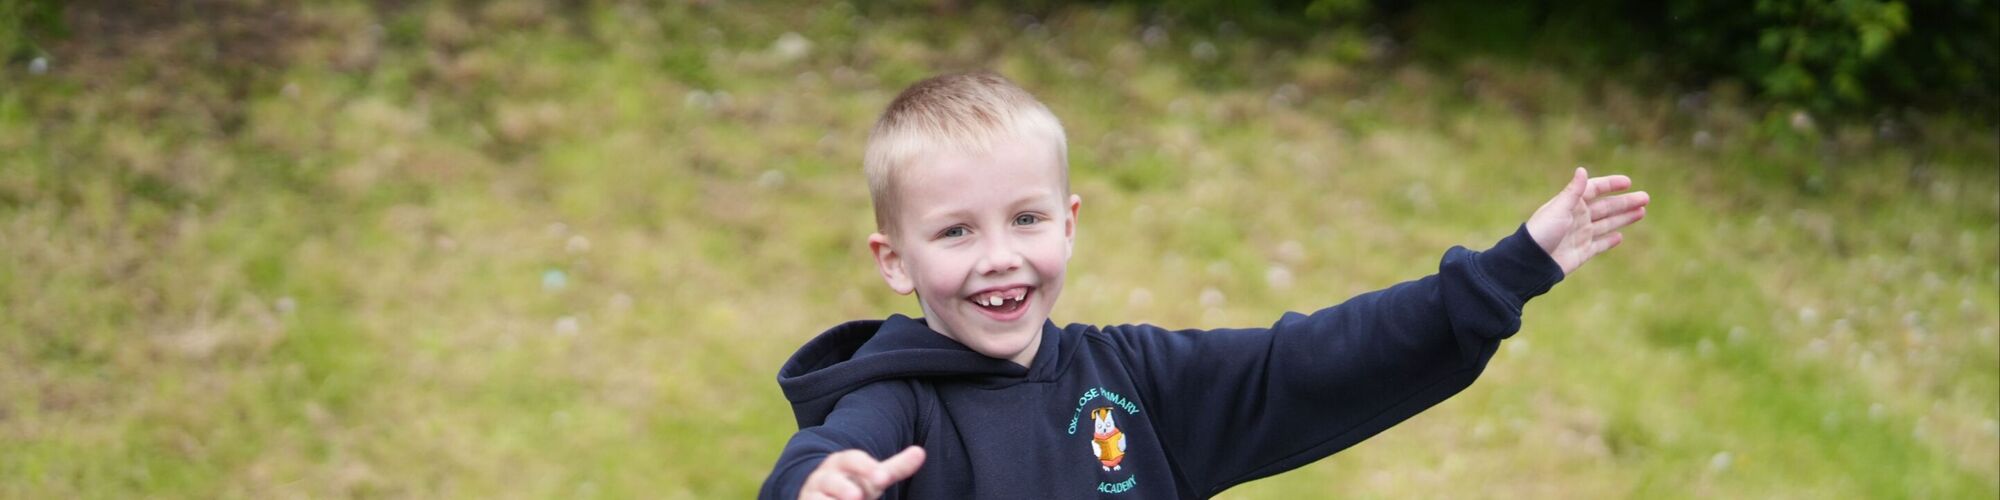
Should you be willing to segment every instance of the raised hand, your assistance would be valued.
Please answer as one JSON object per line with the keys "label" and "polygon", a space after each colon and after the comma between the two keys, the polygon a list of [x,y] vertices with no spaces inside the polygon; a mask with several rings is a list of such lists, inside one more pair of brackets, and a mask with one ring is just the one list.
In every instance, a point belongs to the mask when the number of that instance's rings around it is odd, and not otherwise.
{"label": "raised hand", "polygon": [[865,451],[852,449],[830,454],[822,462],[807,478],[800,493],[800,500],[872,500],[878,498],[891,486],[910,477],[924,464],[925,452],[921,447],[912,446],[887,459],[878,462]]}
{"label": "raised hand", "polygon": [[1623,240],[1621,229],[1643,218],[1651,197],[1643,191],[1614,196],[1604,196],[1629,189],[1633,183],[1629,177],[1622,175],[1589,178],[1586,169],[1579,167],[1566,187],[1536,211],[1525,224],[1535,242],[1558,263],[1566,276],[1595,256],[1619,245]]}

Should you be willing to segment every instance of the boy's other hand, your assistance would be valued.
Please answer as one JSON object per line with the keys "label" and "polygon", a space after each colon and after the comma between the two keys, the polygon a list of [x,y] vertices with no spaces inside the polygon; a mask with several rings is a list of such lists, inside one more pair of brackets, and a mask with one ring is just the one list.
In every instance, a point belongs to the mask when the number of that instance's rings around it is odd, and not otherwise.
{"label": "boy's other hand", "polygon": [[889,458],[878,462],[865,451],[852,449],[831,454],[808,476],[800,493],[800,500],[872,500],[878,498],[891,486],[912,476],[924,463],[925,453],[921,447],[912,446]]}
{"label": "boy's other hand", "polygon": [[1642,219],[1651,197],[1643,191],[1614,196],[1605,195],[1626,190],[1632,186],[1631,178],[1623,175],[1589,178],[1586,169],[1578,167],[1568,185],[1552,199],[1540,207],[1525,224],[1535,242],[1558,263],[1566,276],[1595,256],[1619,245],[1624,238],[1619,230]]}

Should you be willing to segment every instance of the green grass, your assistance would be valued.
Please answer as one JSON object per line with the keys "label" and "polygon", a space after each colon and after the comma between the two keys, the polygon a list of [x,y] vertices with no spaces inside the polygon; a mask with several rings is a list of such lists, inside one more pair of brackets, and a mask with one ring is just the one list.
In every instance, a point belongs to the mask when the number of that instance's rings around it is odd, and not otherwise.
{"label": "green grass", "polygon": [[[1146,43],[1144,18],[1116,7],[1071,9],[1035,22],[980,7],[946,18],[848,4],[558,7],[512,0],[475,7],[315,5],[284,13],[274,55],[242,61],[203,52],[204,26],[167,23],[102,41],[85,34],[55,46],[51,73],[0,72],[0,332],[0,497],[744,497],[754,492],[790,433],[792,417],[772,378],[790,351],[828,325],[917,309],[882,286],[864,254],[871,218],[858,163],[867,126],[900,86],[939,70],[991,66],[1016,78],[1051,105],[1068,126],[1083,225],[1057,321],[1208,327],[1253,325],[1431,272],[1448,245],[1484,246],[1508,232],[1559,187],[1573,164],[1632,175],[1655,202],[1625,243],[1534,303],[1481,382],[1441,406],[1327,461],[1227,492],[1228,497],[1638,496],[1994,498],[2000,486],[2000,145],[1990,126],[1923,117],[1886,139],[1865,124],[1820,124],[1810,133],[1724,84],[1692,109],[1646,83],[1569,80],[1554,69],[1476,61],[1441,68],[1335,56],[1353,37],[1332,35],[1293,45],[1170,27],[1162,44]],[[773,48],[787,31],[812,42],[793,58]],[[1206,61],[1190,48],[1206,41],[1224,57]]]}

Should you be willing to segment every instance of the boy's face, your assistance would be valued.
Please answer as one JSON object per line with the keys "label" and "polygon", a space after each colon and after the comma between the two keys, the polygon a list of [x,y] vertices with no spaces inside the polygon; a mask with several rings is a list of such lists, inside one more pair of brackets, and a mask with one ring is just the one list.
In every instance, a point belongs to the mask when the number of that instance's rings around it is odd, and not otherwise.
{"label": "boy's face", "polygon": [[1054,145],[1040,139],[1016,137],[997,141],[987,154],[940,151],[921,155],[899,173],[892,235],[872,234],[869,243],[886,282],[900,294],[916,293],[930,327],[982,354],[1028,366],[1038,346],[1043,325],[1061,291],[1066,265],[1071,253],[1081,197],[1067,194]]}

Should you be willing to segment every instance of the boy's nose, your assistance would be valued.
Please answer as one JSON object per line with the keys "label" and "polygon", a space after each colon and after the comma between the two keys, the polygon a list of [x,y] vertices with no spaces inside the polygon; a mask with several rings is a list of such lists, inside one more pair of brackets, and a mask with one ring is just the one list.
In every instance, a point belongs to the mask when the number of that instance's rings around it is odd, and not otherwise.
{"label": "boy's nose", "polygon": [[986,275],[1010,272],[1020,267],[1022,259],[1011,241],[997,238],[990,241],[986,248],[985,255],[981,258],[976,270],[980,275]]}

